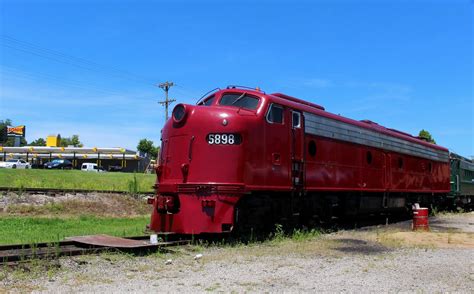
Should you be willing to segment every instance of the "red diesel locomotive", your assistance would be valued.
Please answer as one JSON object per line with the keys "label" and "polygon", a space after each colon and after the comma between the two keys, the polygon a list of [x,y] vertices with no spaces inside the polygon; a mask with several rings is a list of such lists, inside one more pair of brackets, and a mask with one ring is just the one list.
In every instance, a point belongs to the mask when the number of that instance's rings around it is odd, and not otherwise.
{"label": "red diesel locomotive", "polygon": [[178,104],[162,130],[162,145],[157,169],[156,196],[150,202],[154,206],[149,229],[159,232],[171,232],[187,234],[218,233],[251,229],[257,230],[271,228],[276,223],[297,222],[305,224],[330,220],[333,216],[350,216],[383,212],[407,211],[415,201],[427,205],[450,192],[449,150],[405,133],[384,127],[368,120],[358,121],[330,113],[321,106],[280,93],[268,94],[258,90],[232,86],[215,92],[193,105]]}

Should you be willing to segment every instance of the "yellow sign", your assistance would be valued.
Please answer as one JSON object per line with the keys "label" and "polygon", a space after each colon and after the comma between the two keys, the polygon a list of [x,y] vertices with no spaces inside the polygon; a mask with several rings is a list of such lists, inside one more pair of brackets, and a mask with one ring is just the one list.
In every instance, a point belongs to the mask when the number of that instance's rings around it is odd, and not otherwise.
{"label": "yellow sign", "polygon": [[24,137],[25,136],[26,128],[24,125],[22,126],[10,127],[7,127],[7,135],[11,135],[20,136]]}
{"label": "yellow sign", "polygon": [[58,134],[57,136],[51,135],[52,136],[48,136],[47,139],[46,146],[49,147],[59,147],[61,139],[61,138]]}

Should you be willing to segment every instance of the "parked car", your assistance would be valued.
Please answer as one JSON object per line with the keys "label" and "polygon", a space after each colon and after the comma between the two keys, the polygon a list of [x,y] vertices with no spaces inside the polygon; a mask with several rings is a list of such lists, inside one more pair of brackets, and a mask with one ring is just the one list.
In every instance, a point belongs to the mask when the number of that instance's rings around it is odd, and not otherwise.
{"label": "parked car", "polygon": [[53,159],[53,160],[44,164],[44,168],[47,169],[72,169],[72,162],[66,159]]}
{"label": "parked car", "polygon": [[123,169],[123,167],[118,165],[111,165],[108,167],[108,171],[111,172],[121,172]]}
{"label": "parked car", "polygon": [[81,171],[85,171],[100,172],[106,172],[103,167],[98,166],[96,163],[83,163],[81,166]]}
{"label": "parked car", "polygon": [[31,168],[31,165],[27,162],[23,160],[19,159],[11,159],[4,162],[0,162],[0,168],[8,168],[17,169],[15,168],[22,169],[27,169]]}

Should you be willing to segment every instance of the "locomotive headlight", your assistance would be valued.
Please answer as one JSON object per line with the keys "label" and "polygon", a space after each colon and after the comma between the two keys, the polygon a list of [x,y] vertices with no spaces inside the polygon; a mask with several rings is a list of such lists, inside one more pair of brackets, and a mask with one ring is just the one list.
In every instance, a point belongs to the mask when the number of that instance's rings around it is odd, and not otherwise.
{"label": "locomotive headlight", "polygon": [[186,109],[185,105],[181,104],[179,104],[175,106],[172,113],[173,121],[177,123],[178,123],[182,122],[185,117],[186,113]]}

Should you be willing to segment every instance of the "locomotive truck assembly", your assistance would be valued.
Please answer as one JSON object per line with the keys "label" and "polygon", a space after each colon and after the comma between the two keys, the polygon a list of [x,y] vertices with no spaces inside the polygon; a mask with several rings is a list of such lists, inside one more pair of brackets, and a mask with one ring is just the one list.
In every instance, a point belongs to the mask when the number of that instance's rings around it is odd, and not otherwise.
{"label": "locomotive truck assembly", "polygon": [[332,218],[384,213],[408,213],[415,202],[423,206],[472,205],[474,190],[474,165],[472,161],[452,153],[447,149],[406,133],[382,126],[369,120],[358,121],[327,112],[322,106],[280,93],[268,94],[258,89],[230,86],[224,89],[217,89],[195,105],[177,104],[162,130],[162,142],[155,188],[158,194],[148,202],[154,207],[149,228],[154,231],[185,234],[222,233],[234,231],[267,230],[276,224],[296,223],[310,225],[320,222],[330,222]]}

